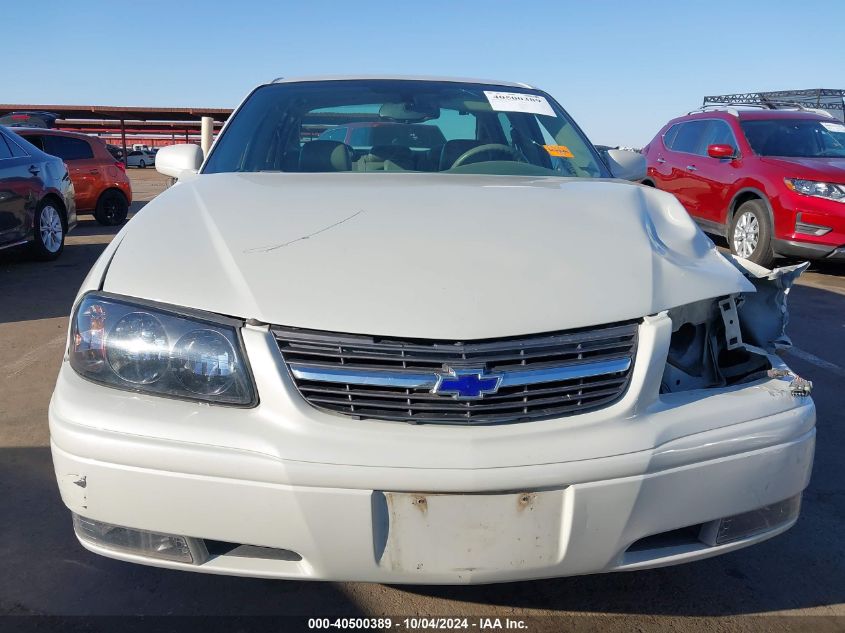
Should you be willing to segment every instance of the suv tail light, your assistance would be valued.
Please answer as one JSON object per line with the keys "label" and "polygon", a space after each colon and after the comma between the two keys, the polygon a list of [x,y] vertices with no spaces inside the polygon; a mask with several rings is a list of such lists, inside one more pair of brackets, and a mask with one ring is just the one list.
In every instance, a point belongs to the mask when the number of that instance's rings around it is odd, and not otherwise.
{"label": "suv tail light", "polygon": [[125,172],[126,170],[126,165],[121,161],[116,161],[114,165]]}

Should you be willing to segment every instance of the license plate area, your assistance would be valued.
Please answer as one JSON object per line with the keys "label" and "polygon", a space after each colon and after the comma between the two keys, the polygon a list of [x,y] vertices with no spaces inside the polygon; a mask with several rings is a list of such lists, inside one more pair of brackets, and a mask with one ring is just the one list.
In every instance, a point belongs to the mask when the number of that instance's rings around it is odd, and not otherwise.
{"label": "license plate area", "polygon": [[551,566],[560,561],[562,554],[562,530],[564,511],[564,488],[547,490],[485,494],[448,494],[375,492],[373,499],[376,557],[380,565],[395,571],[416,571],[422,574],[482,571],[490,569],[529,569]]}

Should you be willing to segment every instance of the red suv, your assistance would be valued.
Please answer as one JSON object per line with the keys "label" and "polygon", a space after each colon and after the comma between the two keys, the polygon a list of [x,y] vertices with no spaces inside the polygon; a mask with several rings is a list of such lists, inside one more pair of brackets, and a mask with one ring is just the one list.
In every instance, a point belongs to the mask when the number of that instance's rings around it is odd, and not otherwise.
{"label": "red suv", "polygon": [[97,221],[106,225],[119,225],[125,221],[132,198],[131,186],[123,163],[116,160],[108,150],[105,142],[98,138],[83,134],[50,129],[30,128],[9,128],[44,152],[64,159],[74,186],[77,212],[92,212]]}
{"label": "red suv", "polygon": [[648,166],[646,184],[673,193],[705,231],[726,237],[732,253],[769,267],[777,255],[814,259],[823,258],[845,260],[845,125],[832,117],[804,111],[740,110],[728,108],[691,114],[671,120],[643,150]]}

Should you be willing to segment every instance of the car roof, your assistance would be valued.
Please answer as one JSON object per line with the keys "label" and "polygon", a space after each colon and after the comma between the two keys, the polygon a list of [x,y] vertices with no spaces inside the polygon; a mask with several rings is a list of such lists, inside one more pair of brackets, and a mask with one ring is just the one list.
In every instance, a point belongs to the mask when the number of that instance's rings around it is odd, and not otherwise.
{"label": "car roof", "polygon": [[751,120],[774,119],[797,119],[820,120],[831,120],[831,117],[819,113],[796,110],[762,110],[758,111],[746,110],[742,110],[738,111],[739,119]]}
{"label": "car roof", "polygon": [[467,83],[534,89],[531,85],[519,82],[512,82],[484,79],[464,78],[433,76],[382,75],[331,75],[327,76],[311,76],[287,78],[279,77],[269,83],[289,83],[331,81],[366,80],[398,80]]}
{"label": "car roof", "polygon": [[799,110],[745,109],[729,108],[731,109],[714,109],[698,112],[693,112],[676,118],[672,122],[694,119],[709,118],[715,118],[747,120],[793,120],[797,119],[831,121],[831,117],[815,112]]}

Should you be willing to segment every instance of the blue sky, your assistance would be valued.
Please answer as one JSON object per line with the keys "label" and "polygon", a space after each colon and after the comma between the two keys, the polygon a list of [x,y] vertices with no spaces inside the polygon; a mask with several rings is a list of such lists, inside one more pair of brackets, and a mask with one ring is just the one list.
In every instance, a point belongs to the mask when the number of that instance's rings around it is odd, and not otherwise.
{"label": "blue sky", "polygon": [[428,0],[424,2],[300,0],[296,2],[141,0],[46,1],[37,9],[8,14],[0,73],[4,89],[0,102],[29,103],[234,107],[253,85],[278,76],[372,73],[446,75],[525,81],[547,90],[563,104],[595,143],[642,146],[667,119],[699,106],[705,94],[818,87],[845,88],[845,38],[841,37],[845,3],[794,0],[681,2],[567,1],[517,2]]}

